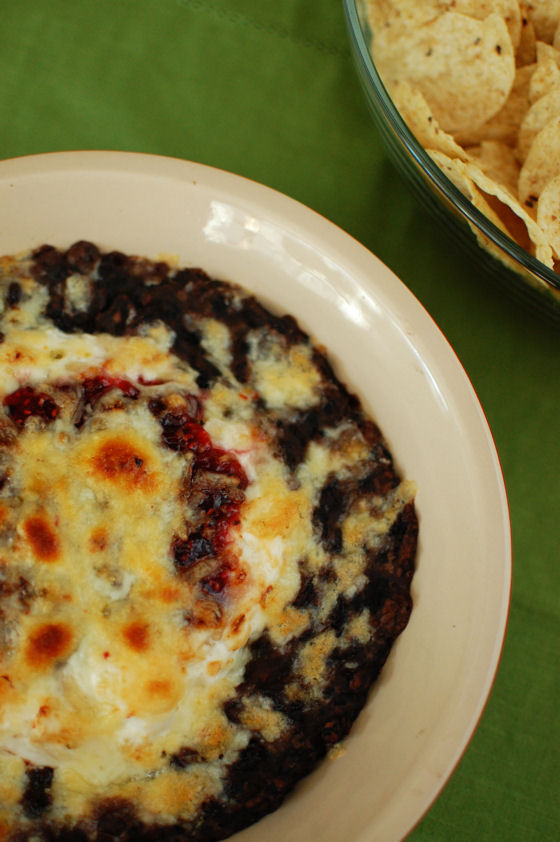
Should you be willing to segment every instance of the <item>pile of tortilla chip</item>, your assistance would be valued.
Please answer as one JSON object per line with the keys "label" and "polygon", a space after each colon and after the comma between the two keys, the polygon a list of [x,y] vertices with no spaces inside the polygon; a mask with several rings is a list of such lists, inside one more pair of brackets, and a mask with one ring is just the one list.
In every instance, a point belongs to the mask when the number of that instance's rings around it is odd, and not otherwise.
{"label": "pile of tortilla chip", "polygon": [[[367,15],[372,34],[372,55],[377,68],[400,113],[427,152],[462,193],[498,227],[551,269],[560,270],[560,0],[366,0]],[[492,246],[478,233],[483,245]]]}

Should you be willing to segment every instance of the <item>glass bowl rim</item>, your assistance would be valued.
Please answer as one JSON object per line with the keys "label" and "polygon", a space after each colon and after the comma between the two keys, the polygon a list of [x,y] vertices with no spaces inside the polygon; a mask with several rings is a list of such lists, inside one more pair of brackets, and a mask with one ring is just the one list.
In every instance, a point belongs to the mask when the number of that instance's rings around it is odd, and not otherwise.
{"label": "glass bowl rim", "polygon": [[560,276],[519,245],[510,237],[504,233],[470,202],[434,162],[411,132],[389,95],[372,58],[358,9],[359,0],[343,0],[343,4],[349,31],[356,49],[355,55],[360,61],[383,114],[398,139],[412,158],[436,188],[454,206],[499,249],[519,263],[521,267],[534,275],[553,290],[560,290]]}

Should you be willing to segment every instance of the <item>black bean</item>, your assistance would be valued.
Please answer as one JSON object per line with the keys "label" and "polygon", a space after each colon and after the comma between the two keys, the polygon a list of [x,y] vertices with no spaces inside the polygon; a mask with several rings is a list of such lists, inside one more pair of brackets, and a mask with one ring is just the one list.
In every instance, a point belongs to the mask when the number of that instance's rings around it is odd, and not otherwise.
{"label": "black bean", "polygon": [[7,305],[11,308],[16,307],[20,303],[22,295],[22,290],[20,284],[14,281],[9,284],[7,296]]}
{"label": "black bean", "polygon": [[73,244],[66,253],[66,262],[71,269],[81,274],[88,274],[93,270],[100,257],[99,249],[93,243],[82,240]]}
{"label": "black bean", "polygon": [[54,773],[53,767],[46,767],[28,766],[25,773],[27,780],[26,787],[22,797],[22,806],[25,814],[31,818],[36,818],[40,816],[50,807],[52,799],[51,794],[51,789]]}

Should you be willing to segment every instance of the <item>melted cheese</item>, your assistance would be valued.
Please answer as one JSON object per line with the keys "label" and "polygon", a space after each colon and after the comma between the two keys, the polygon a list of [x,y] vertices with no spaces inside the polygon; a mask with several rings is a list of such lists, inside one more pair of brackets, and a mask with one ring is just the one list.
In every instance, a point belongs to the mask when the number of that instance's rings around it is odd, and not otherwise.
{"label": "melted cheese", "polygon": [[[239,384],[229,370],[232,355],[230,329],[212,317],[198,320],[201,347],[225,374],[202,392],[197,385],[197,372],[171,351],[176,336],[164,323],[142,324],[137,335],[63,333],[44,314],[49,291],[26,275],[26,263],[0,257],[0,276],[16,277],[23,293],[16,307],[1,304],[0,379],[0,588],[4,621],[0,630],[0,840],[19,828],[28,765],[53,767],[51,820],[72,823],[90,815],[101,798],[132,800],[142,821],[162,823],[194,819],[202,804],[222,793],[228,769],[255,734],[271,743],[290,733],[291,722],[265,695],[239,696],[252,644],[265,634],[281,650],[313,626],[316,633],[300,645],[285,694],[299,703],[320,700],[328,683],[329,659],[339,648],[367,641],[372,629],[368,610],[352,620],[339,637],[329,626],[329,614],[341,598],[352,598],[363,585],[367,551],[376,547],[415,490],[405,482],[384,500],[353,500],[341,524],[342,553],[333,559],[318,537],[314,516],[323,486],[333,474],[346,479],[357,464],[368,460],[368,444],[348,422],[327,430],[309,446],[297,473],[288,471],[265,425],[315,407],[321,399],[322,376],[309,343],[284,344],[280,336],[257,328],[247,334],[249,382]],[[235,473],[224,476],[210,466],[197,487],[195,447],[166,438],[159,405],[178,415],[202,411],[204,443],[242,467],[249,483],[241,495]],[[200,511],[214,510],[212,491],[217,475],[221,483],[219,495],[240,501],[220,550],[201,543],[200,556],[176,550],[195,538]],[[86,312],[92,292],[90,279],[77,274],[67,278],[65,304],[72,312]],[[325,572],[319,604],[299,605],[302,568]],[[13,415],[9,399],[23,389],[35,390],[29,404]],[[240,706],[238,720],[230,722],[224,710],[232,699]],[[197,762],[173,765],[184,750]],[[90,393],[84,385],[89,382],[110,384]],[[263,405],[270,415],[259,421]]]}
{"label": "melted cheese", "polygon": [[320,373],[312,360],[312,351],[308,345],[294,345],[287,353],[281,343],[275,344],[273,338],[267,335],[263,336],[256,335],[251,344],[250,355],[255,386],[269,408],[285,410],[288,406],[295,409],[305,409],[315,404],[320,398],[319,386],[321,381]]}
{"label": "melted cheese", "polygon": [[[289,492],[282,477],[284,469],[263,446],[259,434],[244,417],[246,399],[220,387],[207,400],[208,430],[216,446],[237,452],[252,479],[234,549],[249,574],[225,607],[225,624],[186,628],[183,610],[193,602],[188,583],[177,577],[169,551],[173,536],[181,532],[184,515],[181,484],[189,461],[180,453],[161,447],[161,426],[142,400],[103,409],[77,430],[65,405],[54,422],[44,426],[30,417],[17,438],[10,465],[12,494],[20,503],[9,515],[13,529],[7,565],[29,579],[38,594],[29,613],[19,616],[15,642],[1,660],[11,686],[0,698],[0,759],[17,757],[34,764],[56,766],[60,780],[74,781],[73,786],[122,787],[148,769],[169,777],[166,758],[186,744],[200,747],[211,757],[213,740],[224,754],[223,705],[242,678],[248,655],[246,644],[280,615],[299,588],[298,560],[309,537],[309,505],[303,494]],[[164,379],[163,393],[171,388],[195,391],[193,373],[167,352],[169,337],[165,331],[119,339],[108,336],[68,336],[51,327],[32,327],[19,321],[0,344],[0,370],[6,393],[24,384],[43,388],[104,372],[137,384],[140,377]],[[224,405],[241,409],[233,424],[223,420]],[[262,598],[265,592],[274,594],[265,611]],[[286,638],[298,624],[284,622]],[[173,800],[173,785],[166,786],[167,798]],[[182,777],[177,799],[188,784]],[[233,757],[243,743],[232,742]],[[154,801],[160,797],[158,785],[153,784]]]}

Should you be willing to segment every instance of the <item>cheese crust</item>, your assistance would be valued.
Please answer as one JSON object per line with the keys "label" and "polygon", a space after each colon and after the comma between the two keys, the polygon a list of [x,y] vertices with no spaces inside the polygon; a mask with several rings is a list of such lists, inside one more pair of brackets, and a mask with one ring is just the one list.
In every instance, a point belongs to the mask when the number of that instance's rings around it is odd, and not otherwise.
{"label": "cheese crust", "polygon": [[99,249],[85,240],[64,251],[49,245],[0,262],[0,840],[221,840],[276,808],[295,784],[348,732],[395,639],[408,622],[417,533],[413,483],[399,477],[380,431],[333,372],[326,357],[290,316],[276,316],[237,285],[210,279],[204,272]]}

